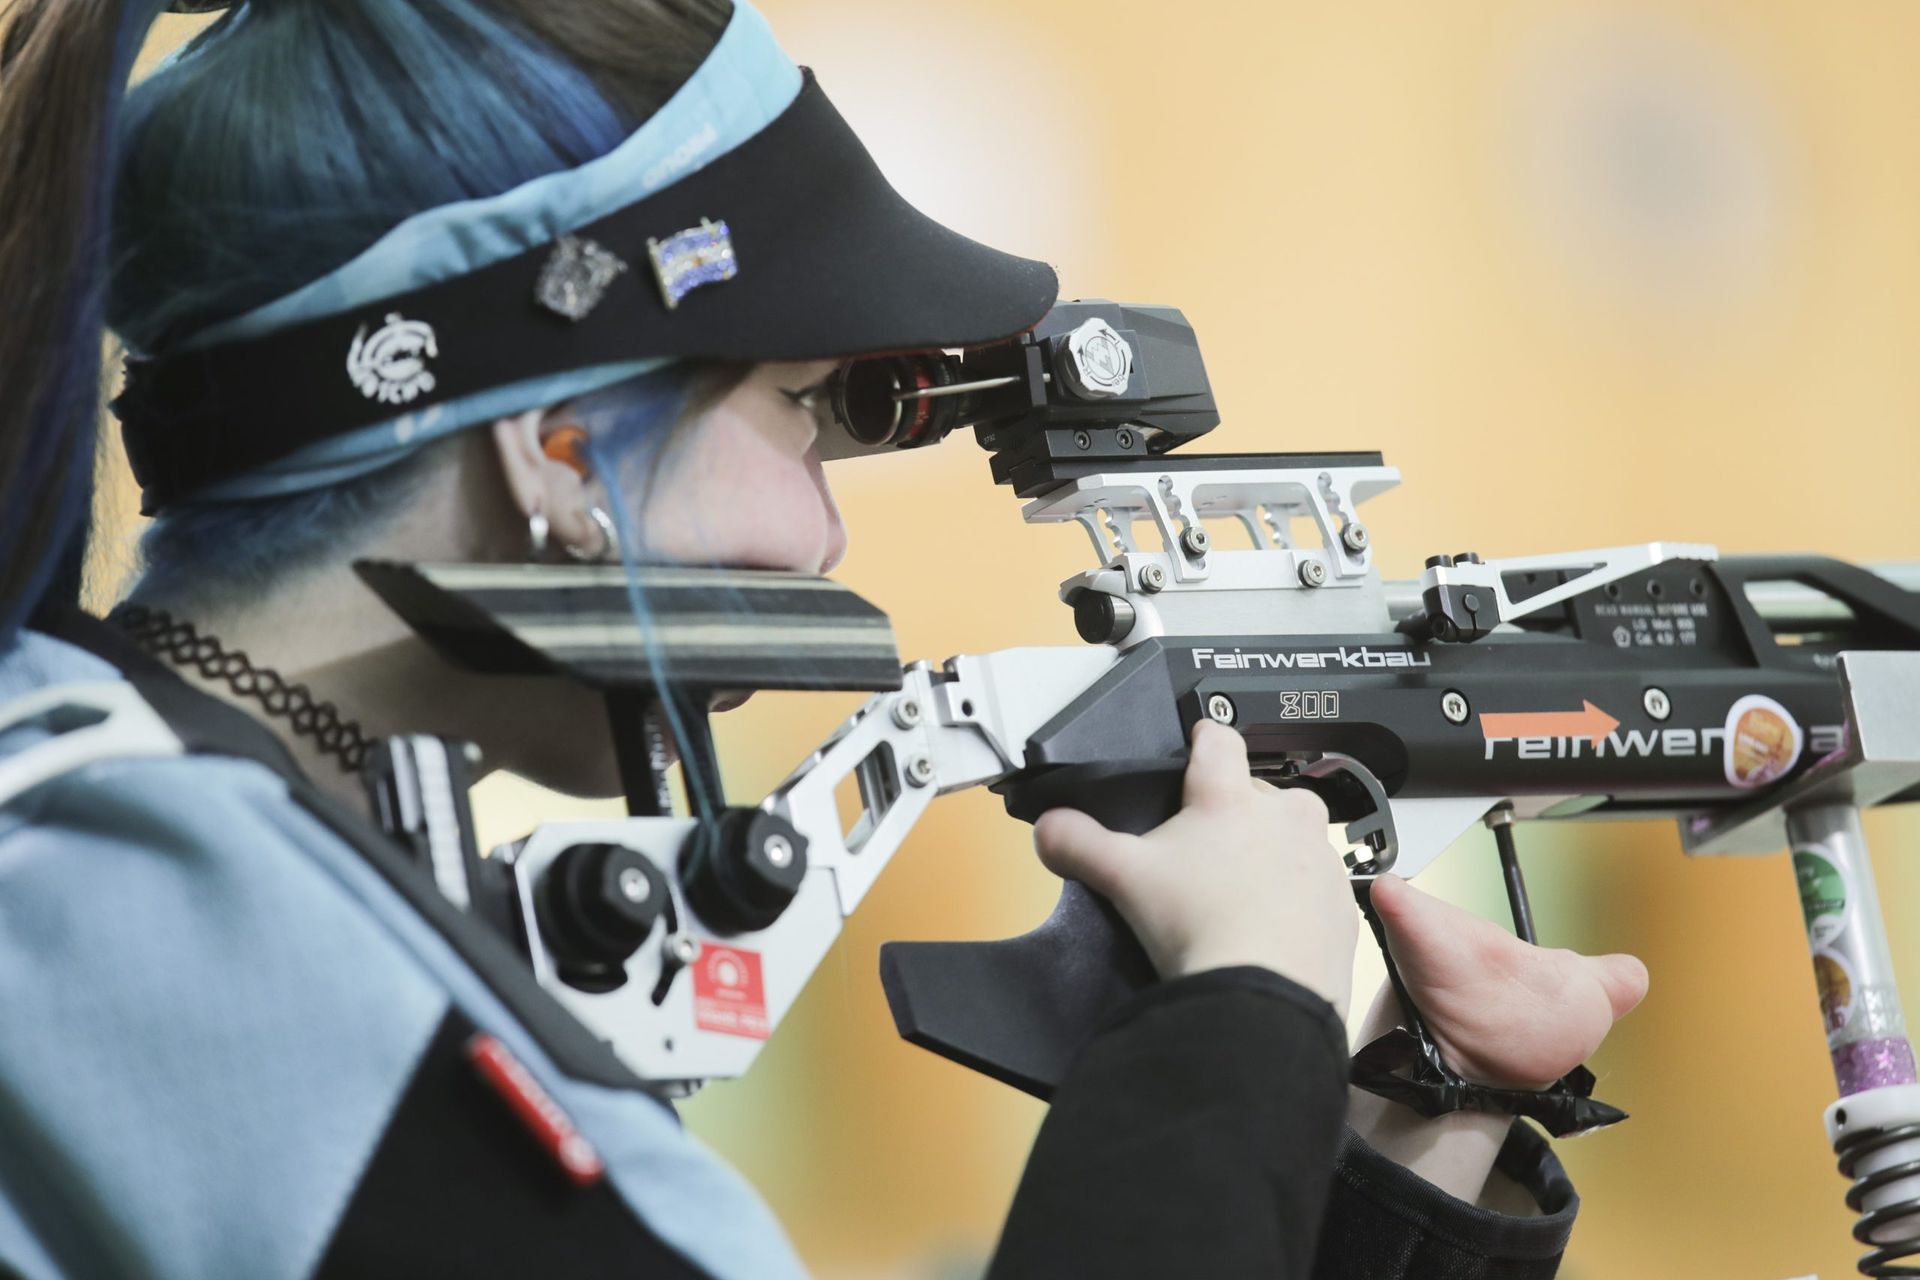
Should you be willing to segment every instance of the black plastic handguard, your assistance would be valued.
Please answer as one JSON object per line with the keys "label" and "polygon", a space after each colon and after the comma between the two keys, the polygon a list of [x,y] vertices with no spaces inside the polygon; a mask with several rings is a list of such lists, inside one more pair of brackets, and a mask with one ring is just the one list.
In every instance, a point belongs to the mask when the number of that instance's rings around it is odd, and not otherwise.
{"label": "black plastic handguard", "polygon": [[[1157,979],[1139,942],[1110,903],[1078,883],[1066,882],[1053,912],[1035,931],[995,942],[895,942],[881,947],[881,980],[902,1038],[1042,1099],[1049,1098],[1081,1049],[1129,997]],[[1186,763],[1183,758],[1060,766],[1017,779],[1002,788],[1008,814],[1031,823],[1049,809],[1067,807],[1084,811],[1112,830],[1143,835],[1174,815],[1180,809]],[[1337,759],[1307,765],[1297,780],[1328,798],[1350,795],[1356,781]],[[1349,835],[1374,839],[1387,818],[1377,783],[1367,774],[1363,788],[1378,797],[1378,811],[1354,819]],[[1391,860],[1391,837],[1386,838],[1386,859]]]}

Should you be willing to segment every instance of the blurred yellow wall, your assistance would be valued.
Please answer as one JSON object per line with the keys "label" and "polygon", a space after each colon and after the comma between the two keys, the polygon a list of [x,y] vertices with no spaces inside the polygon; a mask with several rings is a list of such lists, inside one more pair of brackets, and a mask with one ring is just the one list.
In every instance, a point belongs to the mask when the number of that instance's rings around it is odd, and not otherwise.
{"label": "blurred yellow wall", "polygon": [[[913,200],[976,237],[1059,264],[1067,294],[1180,304],[1201,332],[1226,421],[1208,444],[1224,450],[1382,448],[1408,479],[1366,514],[1389,574],[1409,576],[1427,554],[1469,547],[1493,556],[1666,538],[1715,542],[1726,551],[1815,550],[1858,559],[1920,559],[1913,505],[1920,409],[1920,9],[1890,0],[1817,5],[1727,0],[1458,0],[1437,4],[1251,2],[764,0],[770,18]],[[1598,1055],[1601,1094],[1635,1114],[1630,1124],[1563,1148],[1586,1205],[1563,1274],[1571,1278],[1848,1276],[1856,1252],[1818,1117],[1832,1092],[1791,880],[1783,858],[1688,864],[1665,825],[1523,830],[1544,939],[1587,949],[1633,949],[1651,964],[1654,992]],[[1040,1113],[1036,1104],[897,1042],[875,979],[875,946],[890,937],[998,937],[1030,926],[1053,890],[990,797],[945,800],[902,853],[750,1077],[712,1089],[685,1108],[691,1124],[760,1185],[822,1276],[959,1273],[990,1244]],[[845,464],[837,478],[856,544],[841,577],[892,612],[909,656],[1073,640],[1053,585],[1085,564],[1083,537],[1026,527],[967,442],[913,457]],[[724,728],[735,795],[758,796],[820,737],[846,705],[824,698],[761,700]],[[1901,974],[1920,997],[1913,816],[1888,812],[1870,821]],[[1473,838],[1429,874],[1428,885],[1489,912],[1500,904],[1489,847]],[[503,838],[564,805],[493,786],[485,820]],[[176,42],[193,23],[167,19],[155,46]]]}

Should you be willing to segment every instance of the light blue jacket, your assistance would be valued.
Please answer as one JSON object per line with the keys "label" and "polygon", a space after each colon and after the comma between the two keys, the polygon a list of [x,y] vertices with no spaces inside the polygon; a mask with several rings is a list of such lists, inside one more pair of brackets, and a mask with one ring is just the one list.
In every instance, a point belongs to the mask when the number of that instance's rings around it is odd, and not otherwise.
{"label": "light blue jacket", "polygon": [[[768,1280],[802,1274],[791,1247],[757,1195],[682,1129],[669,1107],[641,1092],[569,1078],[490,986],[367,859],[294,798],[281,775],[253,761],[203,755],[100,761],[67,773],[0,805],[0,1266],[34,1280],[115,1276],[267,1280],[308,1276],[318,1263],[428,1040],[451,1007],[496,1036],[528,1067],[597,1148],[616,1192],[657,1236],[715,1277]],[[67,682],[119,679],[114,667],[65,642],[29,632],[0,657],[0,702]],[[0,734],[0,762],[46,743],[53,731],[41,723]]]}

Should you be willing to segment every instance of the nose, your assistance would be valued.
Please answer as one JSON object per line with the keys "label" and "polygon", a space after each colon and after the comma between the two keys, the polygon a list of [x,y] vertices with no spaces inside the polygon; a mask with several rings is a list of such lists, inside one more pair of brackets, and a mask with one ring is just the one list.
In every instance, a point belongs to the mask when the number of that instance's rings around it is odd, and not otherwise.
{"label": "nose", "polygon": [[845,526],[837,510],[829,510],[829,526],[827,546],[818,572],[822,575],[829,574],[842,563],[847,553],[849,542]]}
{"label": "nose", "polygon": [[826,537],[818,572],[823,575],[828,574],[844,560],[849,546],[849,536],[843,519],[826,478],[817,450],[809,451],[808,466],[824,506],[827,519]]}

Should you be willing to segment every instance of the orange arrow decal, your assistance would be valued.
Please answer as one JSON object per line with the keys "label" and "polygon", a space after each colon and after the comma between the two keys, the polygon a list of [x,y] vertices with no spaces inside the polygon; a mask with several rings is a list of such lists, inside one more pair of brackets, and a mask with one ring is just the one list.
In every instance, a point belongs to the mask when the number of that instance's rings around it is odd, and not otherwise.
{"label": "orange arrow decal", "polygon": [[1618,727],[1620,722],[1588,701],[1583,701],[1583,708],[1578,712],[1484,713],[1479,716],[1484,738],[1488,740],[1530,737],[1557,738],[1585,738],[1597,744]]}

